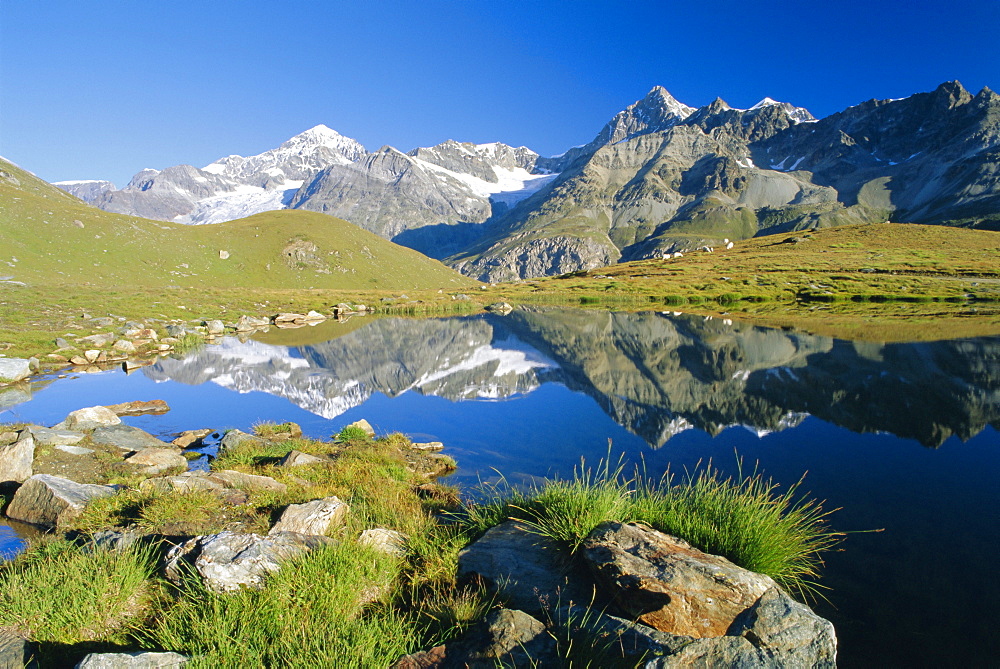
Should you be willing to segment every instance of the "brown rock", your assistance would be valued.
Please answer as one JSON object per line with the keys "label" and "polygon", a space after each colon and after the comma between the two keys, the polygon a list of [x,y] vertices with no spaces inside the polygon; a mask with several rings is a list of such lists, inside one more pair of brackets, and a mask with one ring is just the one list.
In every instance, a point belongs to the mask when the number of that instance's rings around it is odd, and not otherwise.
{"label": "brown rock", "polygon": [[724,558],[702,552],[682,540],[639,524],[604,523],[596,528],[583,543],[583,555],[599,583],[615,598],[615,603],[629,616],[660,631],[699,638],[724,636],[738,615],[750,607],[776,583],[769,577],[740,568]]}
{"label": "brown rock", "polygon": [[198,443],[213,432],[211,429],[186,430],[172,440],[172,444],[180,448],[187,448]]}
{"label": "brown rock", "polygon": [[105,406],[119,416],[134,416],[151,414],[156,415],[162,414],[167,412],[171,409],[164,400],[153,400],[149,401],[135,401]]}

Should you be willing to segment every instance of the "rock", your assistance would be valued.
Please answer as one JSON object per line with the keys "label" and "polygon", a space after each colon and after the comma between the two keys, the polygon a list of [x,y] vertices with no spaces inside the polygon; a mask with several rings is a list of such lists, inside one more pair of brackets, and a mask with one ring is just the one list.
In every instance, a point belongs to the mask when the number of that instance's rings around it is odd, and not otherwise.
{"label": "rock", "polygon": [[230,253],[228,251],[224,250],[220,250],[219,253],[219,258],[223,260],[225,260],[229,258],[230,257]]}
{"label": "rock", "polygon": [[405,556],[407,551],[406,547],[407,541],[406,535],[394,530],[383,528],[372,528],[362,532],[359,538],[359,544],[370,546],[381,552],[401,558]]}
{"label": "rock", "polygon": [[317,322],[321,321],[326,320],[326,316],[314,310],[310,310],[304,317],[305,322]]}
{"label": "rock", "polygon": [[353,427],[362,429],[370,438],[375,438],[375,431],[366,419],[361,419],[345,427]]}
{"label": "rock", "polygon": [[501,589],[510,606],[531,613],[540,613],[547,607],[556,607],[560,602],[590,602],[593,597],[592,589],[586,586],[586,577],[574,573],[564,554],[555,543],[544,537],[530,533],[524,526],[514,521],[507,521],[489,530],[479,539],[461,551],[458,560],[458,575],[460,579],[483,580],[494,589]]}
{"label": "rock", "polygon": [[112,405],[108,405],[107,408],[119,416],[158,415],[168,412],[170,408],[164,400],[153,400],[149,401],[134,401]]}
{"label": "rock", "polygon": [[207,587],[218,592],[235,591],[245,587],[260,588],[268,574],[278,570],[281,563],[324,545],[336,543],[327,537],[303,535],[287,532],[265,536],[223,532],[218,534],[196,537],[170,550],[165,569],[167,578],[178,583],[186,571],[181,565],[182,561],[192,564]]}
{"label": "rock", "polygon": [[84,408],[69,413],[64,421],[53,429],[80,430],[88,430],[98,428],[104,426],[109,426],[122,424],[120,418],[112,411],[102,406],[96,406],[92,407]]}
{"label": "rock", "polygon": [[242,315],[238,320],[234,326],[237,332],[248,332],[259,329],[266,328],[270,325],[270,320],[264,318]]}
{"label": "rock", "polygon": [[135,328],[127,331],[123,334],[131,339],[136,340],[147,340],[158,341],[158,334],[153,328]]}
{"label": "rock", "polygon": [[404,656],[391,665],[391,669],[440,669],[446,666],[446,661],[448,660],[447,649],[445,645],[438,645],[426,651],[420,651]]}
{"label": "rock", "polygon": [[338,303],[333,309],[335,315],[339,316],[349,314],[355,313],[354,309],[349,305],[345,303]]}
{"label": "rock", "polygon": [[322,458],[301,452],[296,450],[292,450],[279,462],[279,466],[286,467],[295,467],[321,463],[329,461]]}
{"label": "rock", "polygon": [[37,444],[41,446],[73,445],[78,443],[85,438],[85,433],[68,430],[60,430],[34,425],[29,425],[27,429],[31,432]]}
{"label": "rock", "polygon": [[147,479],[140,483],[139,489],[144,492],[153,490],[166,493],[173,492],[185,493],[197,491],[221,491],[226,488],[225,484],[203,472],[192,471],[173,476],[160,477]]}
{"label": "rock", "polygon": [[225,433],[219,445],[218,452],[220,455],[232,449],[250,446],[251,447],[261,448],[266,445],[266,441],[259,437],[241,431],[236,428]]}
{"label": "rock", "polygon": [[165,330],[168,336],[174,338],[182,338],[189,334],[196,334],[196,331],[193,330],[184,325],[176,324],[169,324],[165,326]]}
{"label": "rock", "polygon": [[175,446],[181,448],[187,448],[193,445],[198,445],[206,437],[212,434],[213,430],[209,429],[199,429],[197,430],[188,430],[183,432],[170,442]]}
{"label": "rock", "polygon": [[60,444],[53,447],[63,452],[73,455],[89,455],[95,452],[93,449],[69,445]]}
{"label": "rock", "polygon": [[31,400],[32,396],[30,384],[19,384],[8,386],[3,386],[0,383],[0,410],[5,410]]}
{"label": "rock", "polygon": [[101,355],[106,355],[103,351],[96,349],[91,349],[84,351],[84,359],[88,365],[94,363],[101,361]]}
{"label": "rock", "polygon": [[343,524],[350,507],[335,496],[328,498],[316,500],[307,503],[289,505],[282,514],[279,520],[269,531],[269,535],[285,532],[293,532],[305,535],[325,536],[333,528]]}
{"label": "rock", "polygon": [[285,484],[281,483],[270,477],[250,474],[229,470],[214,472],[210,476],[225,483],[229,486],[243,490],[258,490],[285,493],[287,488]]}
{"label": "rock", "polygon": [[422,451],[436,451],[441,450],[445,447],[442,442],[428,442],[424,443],[411,443],[411,448]]}
{"label": "rock", "polygon": [[14,443],[7,445],[0,446],[0,485],[11,483],[22,483],[32,476],[34,459],[35,445],[34,439],[29,430],[22,430]]}
{"label": "rock", "polygon": [[76,669],[174,669],[184,666],[189,661],[186,656],[172,652],[156,652],[136,651],[138,652],[114,653],[89,653],[81,662],[76,665]]}
{"label": "rock", "polygon": [[288,323],[302,322],[306,320],[306,315],[295,313],[279,313],[272,318],[272,322],[276,325],[280,325]]}
{"label": "rock", "polygon": [[84,544],[84,548],[90,551],[99,550],[105,550],[110,551],[127,549],[139,543],[144,538],[152,535],[145,535],[137,530],[99,530],[88,537]]}
{"label": "rock", "polygon": [[33,357],[28,359],[16,358],[0,358],[0,383],[7,382],[14,382],[22,380],[26,378],[39,369],[39,361]]}
{"label": "rock", "polygon": [[133,342],[125,339],[121,339],[114,343],[113,348],[114,349],[123,353],[132,353],[136,352],[137,348]]}
{"label": "rock", "polygon": [[638,524],[604,523],[596,528],[583,543],[583,556],[601,586],[614,597],[615,604],[631,618],[664,632],[701,638],[723,636],[738,615],[754,604],[775,583],[769,577],[740,568],[724,558],[704,553],[677,538]]}
{"label": "rock", "polygon": [[7,509],[6,514],[10,518],[37,525],[48,527],[58,527],[79,515],[91,500],[112,495],[117,491],[116,487],[87,484],[80,484],[64,478],[43,474],[35,474],[26,480],[16,492]]}
{"label": "rock", "polygon": [[126,374],[130,374],[134,371],[143,367],[150,366],[155,363],[153,360],[145,359],[129,359],[122,363],[122,369]]}
{"label": "rock", "polygon": [[84,366],[92,363],[82,356],[71,356],[70,361],[73,365]]}
{"label": "rock", "polygon": [[809,607],[794,600],[777,586],[766,591],[753,606],[738,617],[728,634],[745,638],[753,645],[771,655],[781,658],[783,666],[835,667],[837,641],[832,623],[814,613]]}
{"label": "rock", "polygon": [[113,446],[125,451],[139,451],[149,448],[162,449],[169,448],[168,444],[138,428],[123,424],[99,427],[93,431],[91,438],[94,443]]}
{"label": "rock", "polygon": [[214,319],[203,323],[206,328],[209,335],[217,336],[225,334],[225,326],[222,320]]}
{"label": "rock", "polygon": [[505,302],[498,302],[486,306],[483,308],[487,311],[504,315],[511,313],[513,311],[513,307],[509,304]]}
{"label": "rock", "polygon": [[478,624],[474,626],[461,638],[430,650],[401,658],[392,666],[399,669],[407,669],[411,667],[461,667],[471,669],[492,669],[496,667],[532,667],[563,666],[557,656],[555,639],[547,630],[543,623],[522,611],[503,608],[492,611]]}
{"label": "rock", "polygon": [[125,459],[126,464],[142,467],[145,474],[150,475],[156,475],[172,469],[179,469],[183,470],[187,468],[187,459],[176,450],[164,448],[145,448],[134,455]]}
{"label": "rock", "polygon": [[65,339],[61,337],[57,337],[54,341],[54,343],[58,350],[69,349],[75,348]]}
{"label": "rock", "polygon": [[[109,346],[115,341],[116,337],[114,333],[100,333],[76,339],[76,343],[85,346],[83,347],[102,348]],[[109,325],[110,325],[114,322],[112,321]]]}
{"label": "rock", "polygon": [[559,608],[553,617],[555,623],[561,627],[584,631],[592,639],[614,639],[613,645],[604,647],[606,652],[615,655],[615,659],[649,659],[654,656],[670,655],[682,649],[694,641],[691,637],[664,633],[642,624],[633,622],[583,606],[576,605]]}
{"label": "rock", "polygon": [[36,645],[11,631],[0,628],[0,669],[36,669],[38,665],[34,658],[37,653]]}

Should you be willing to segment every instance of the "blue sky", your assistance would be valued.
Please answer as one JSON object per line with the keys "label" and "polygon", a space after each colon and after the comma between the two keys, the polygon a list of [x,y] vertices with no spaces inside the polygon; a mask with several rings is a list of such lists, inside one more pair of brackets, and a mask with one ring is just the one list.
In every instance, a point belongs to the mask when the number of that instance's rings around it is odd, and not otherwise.
{"label": "blue sky", "polygon": [[321,122],[373,149],[387,143],[403,150],[451,139],[526,145],[547,156],[589,141],[612,115],[660,84],[686,105],[701,106],[720,96],[735,107],[748,107],[765,96],[796,103],[821,117],[867,99],[904,97],[956,78],[974,92],[986,85],[1000,89],[1000,0],[821,2],[796,1],[636,2],[461,1],[271,2],[224,0],[193,2],[0,0],[0,154],[48,180],[109,178],[121,188],[138,169],[189,163],[200,167],[230,153],[248,155],[264,151]]}

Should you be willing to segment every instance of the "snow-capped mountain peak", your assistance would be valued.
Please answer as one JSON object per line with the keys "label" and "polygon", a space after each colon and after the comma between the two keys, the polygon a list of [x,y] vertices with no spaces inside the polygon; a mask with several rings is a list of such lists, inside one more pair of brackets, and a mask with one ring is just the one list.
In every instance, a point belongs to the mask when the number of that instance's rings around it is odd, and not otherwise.
{"label": "snow-capped mountain peak", "polygon": [[795,106],[790,103],[777,101],[769,97],[765,97],[753,106],[748,111],[755,111],[774,106],[782,108],[793,122],[798,123],[816,121],[815,117],[805,108]]}

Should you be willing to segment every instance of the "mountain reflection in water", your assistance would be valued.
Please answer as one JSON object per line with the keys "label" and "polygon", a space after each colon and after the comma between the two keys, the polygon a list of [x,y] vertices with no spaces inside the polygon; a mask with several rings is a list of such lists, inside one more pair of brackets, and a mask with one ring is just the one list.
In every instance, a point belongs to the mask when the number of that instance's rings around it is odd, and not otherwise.
{"label": "mountain reflection in water", "polygon": [[941,445],[951,434],[966,440],[989,425],[1000,426],[1000,338],[902,344],[853,342],[684,315],[582,311],[519,310],[509,315],[426,320],[378,319],[333,340],[293,348],[231,338],[181,359],[165,359],[144,372],[152,378],[196,385],[209,381],[240,392],[260,391],[281,397],[319,416],[332,419],[365,402],[376,392],[392,398],[409,391],[456,400],[483,398],[499,399],[532,392],[544,383],[555,382],[592,397],[612,419],[656,448],[680,432],[694,427],[714,435],[731,425],[742,425],[760,434],[787,429],[809,414],[856,432],[886,432],[931,446]]}

